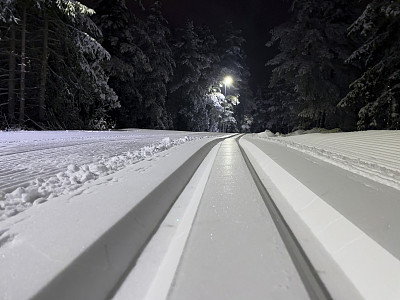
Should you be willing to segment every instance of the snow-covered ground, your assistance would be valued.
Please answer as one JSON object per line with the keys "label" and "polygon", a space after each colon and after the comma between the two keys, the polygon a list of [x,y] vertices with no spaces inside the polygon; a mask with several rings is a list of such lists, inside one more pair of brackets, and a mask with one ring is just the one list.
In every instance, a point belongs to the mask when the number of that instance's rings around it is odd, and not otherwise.
{"label": "snow-covered ground", "polygon": [[[91,140],[94,153],[101,144],[104,148],[103,153],[109,155],[109,162],[117,153],[124,158],[129,157],[124,151],[144,151],[138,160],[124,160],[120,170],[115,169],[109,174],[103,174],[97,178],[81,184],[71,191],[63,193],[40,205],[33,205],[23,211],[0,222],[0,295],[0,299],[28,299],[35,295],[47,284],[63,271],[67,270],[73,261],[82,259],[77,276],[72,275],[73,280],[81,276],[80,272],[87,273],[97,284],[100,277],[100,285],[106,289],[115,284],[131,261],[132,251],[125,247],[136,247],[137,240],[125,237],[132,234],[132,228],[139,227],[134,230],[150,230],[147,220],[160,217],[153,216],[155,212],[164,214],[159,206],[147,209],[146,213],[138,216],[143,220],[130,218],[131,225],[117,225],[119,221],[138,207],[142,200],[149,197],[154,190],[169,178],[168,191],[164,190],[164,197],[174,199],[172,194],[168,197],[168,192],[178,186],[185,186],[184,176],[171,177],[172,173],[176,171],[205,145],[222,135],[220,134],[155,131],[146,131],[142,131],[91,133],[73,132],[68,143],[72,157],[79,157],[91,149],[88,145]],[[63,141],[70,134],[65,131],[63,138],[57,139],[59,132],[49,133],[48,145],[46,150],[50,153],[48,157],[54,160],[57,156],[57,146],[63,150]],[[39,133],[20,133],[29,136],[27,144],[34,148],[34,140],[47,140],[38,138]],[[83,299],[101,299],[103,291],[102,287],[90,291],[91,298]],[[166,138],[181,141],[181,145],[174,147],[178,142],[168,144],[170,148],[163,151],[165,144],[161,141]],[[74,293],[73,288],[49,299],[76,299],[68,297],[68,292]],[[108,229],[116,226],[120,229],[116,236],[107,236]],[[19,139],[8,136],[9,146],[17,144]],[[47,159],[42,152],[37,151],[37,161],[43,161]],[[20,154],[27,148],[15,146],[13,151]],[[85,260],[85,253],[91,253],[92,265]],[[166,200],[159,195],[154,200],[162,203]],[[90,284],[87,280],[80,288],[84,289]],[[140,232],[139,236],[146,238],[146,232]],[[91,247],[101,240],[99,248]],[[93,165],[99,165],[95,156]],[[71,161],[65,161],[67,169]],[[157,148],[151,144],[164,145]],[[125,148],[117,141],[123,137],[121,143]],[[117,148],[122,152],[113,152]],[[80,148],[80,144],[87,148]],[[72,272],[77,269],[72,267]]]}
{"label": "snow-covered ground", "polygon": [[[4,217],[0,227],[0,299],[25,299],[33,296],[57,276],[69,270],[72,263],[78,260],[86,277],[93,281],[75,287],[84,290],[97,285],[96,291],[89,290],[93,299],[98,299],[113,279],[121,277],[112,272],[122,270],[131,258],[126,248],[135,235],[135,230],[146,227],[143,219],[136,221],[140,226],[123,226],[115,237],[104,235],[163,182],[208,142],[219,136],[199,133],[133,130],[112,132],[49,132],[40,134],[26,132],[0,133],[0,184],[4,186],[0,211]],[[400,241],[398,237],[400,230],[400,194],[398,187],[400,137],[397,131],[369,131],[348,133],[310,134],[275,138],[272,134],[248,135],[240,140],[266,187],[334,297],[338,299],[400,299]],[[168,293],[169,286],[163,276],[176,268],[182,249],[193,231],[187,213],[195,217],[207,182],[219,193],[226,194],[229,190],[205,172],[193,177],[155,236],[163,240],[163,245],[150,242],[145,256],[139,259],[141,267],[132,278],[140,278],[132,284],[127,282],[123,289],[130,292],[132,287],[139,287],[139,295],[144,295],[143,282],[162,285],[164,296]],[[208,158],[203,169],[212,169],[216,154]],[[43,195],[33,196],[39,187],[48,192]],[[5,213],[21,207],[20,213],[14,215]],[[156,208],[150,207],[147,211],[150,218]],[[223,165],[228,165],[233,162],[227,156]],[[177,176],[169,188],[182,180]],[[85,253],[95,254],[85,261]],[[171,256],[176,266],[170,269]],[[170,283],[174,275],[174,270],[168,277]],[[42,206],[32,204],[43,201]],[[247,251],[251,256],[252,250],[250,246]],[[100,248],[92,250],[95,243]],[[233,171],[229,178],[236,178]],[[19,193],[22,197],[10,197]],[[161,256],[167,253],[167,261]],[[21,170],[13,175],[12,170]]]}
{"label": "snow-covered ground", "polygon": [[321,277],[334,299],[400,299],[400,221],[400,193],[398,188],[399,160],[399,131],[368,131],[347,133],[316,133],[288,136],[276,136],[267,132],[243,138],[243,144],[249,152],[261,179]]}
{"label": "snow-covered ground", "polygon": [[389,131],[378,130],[374,131],[349,132],[327,133],[309,133],[299,132],[296,134],[285,136],[276,136],[269,132],[257,134],[259,138],[281,143],[287,146],[323,160],[355,173],[400,190],[400,131]]}
{"label": "snow-covered ground", "polygon": [[87,182],[113,173],[146,158],[152,157],[156,153],[186,142],[217,134],[168,131],[142,130],[131,129],[133,130],[108,131],[64,131],[32,132],[28,131],[8,132],[0,132],[0,221],[17,214],[30,207],[44,202],[60,195],[71,193]]}

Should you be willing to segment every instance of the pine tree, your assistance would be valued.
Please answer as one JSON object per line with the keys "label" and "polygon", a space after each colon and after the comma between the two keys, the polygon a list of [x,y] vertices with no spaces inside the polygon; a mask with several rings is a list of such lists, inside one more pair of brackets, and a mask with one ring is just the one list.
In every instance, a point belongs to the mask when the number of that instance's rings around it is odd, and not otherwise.
{"label": "pine tree", "polygon": [[170,38],[170,32],[167,20],[162,16],[161,9],[161,2],[157,1],[150,8],[145,23],[145,29],[148,35],[147,44],[145,48],[145,53],[148,58],[151,70],[146,73],[145,77],[140,85],[140,90],[143,95],[143,103],[141,107],[141,120],[139,126],[150,128],[164,129],[172,127],[172,121],[166,110],[167,84],[172,80],[173,70],[175,63],[173,59],[173,54],[168,42]]}
{"label": "pine tree", "polygon": [[[216,38],[207,26],[195,26],[192,21],[187,21],[184,27],[178,30],[175,38],[174,51],[176,66],[174,73],[174,79],[170,87],[168,109],[172,114],[175,128],[184,130],[207,131],[237,131],[241,125],[238,121],[239,117],[244,123],[244,106],[240,107],[239,102],[250,94],[248,86],[249,73],[245,63],[245,55],[242,48],[245,41],[241,35],[240,31],[234,29],[231,23],[226,25],[222,33]],[[224,86],[223,82],[226,75],[234,78],[234,84],[228,87],[226,95],[221,94],[221,90]],[[247,116],[246,124],[250,121]]]}
{"label": "pine tree", "polygon": [[215,62],[218,58],[215,51],[216,40],[206,27],[196,29],[192,21],[187,21],[184,27],[178,31],[178,35],[174,50],[174,54],[176,65],[175,76],[170,88],[169,103],[169,111],[171,112],[174,122],[174,128],[182,130],[206,131],[209,127],[209,123],[207,120],[207,96],[212,90],[215,80],[213,76],[215,73]]}
{"label": "pine tree", "polygon": [[110,55],[97,40],[101,38],[102,33],[89,17],[95,12],[76,1],[51,1],[49,6],[56,5],[57,10],[53,16],[57,23],[50,33],[64,36],[54,46],[56,50],[51,52],[49,59],[50,78],[48,95],[54,100],[49,103],[49,109],[54,121],[59,127],[104,129],[115,126],[108,113],[119,106],[118,97],[108,83],[108,76],[102,66],[104,61],[110,60]]}
{"label": "pine tree", "polygon": [[337,117],[336,105],[339,100],[344,95],[348,85],[355,76],[356,70],[353,66],[344,64],[345,57],[351,52],[352,43],[346,35],[346,29],[356,17],[358,11],[356,1],[352,1],[351,5],[346,1],[342,0],[326,1],[306,0],[308,1],[293,1],[293,17],[289,22],[278,27],[272,31],[272,40],[266,45],[271,46],[279,41],[280,53],[267,64],[275,66],[270,84],[271,89],[282,85],[292,93],[296,94],[297,113],[300,118],[300,127],[307,128],[315,126],[322,127],[334,127],[339,125],[340,121]]}
{"label": "pine tree", "polygon": [[251,131],[255,132],[259,132],[265,130],[266,128],[266,123],[269,117],[267,113],[267,108],[266,110],[263,89],[259,86],[256,91],[253,99],[254,105],[253,110],[251,113],[254,119],[254,123],[253,121],[251,128]]}
{"label": "pine tree", "polygon": [[[14,123],[15,115],[15,109],[16,101],[15,97],[16,73],[16,27],[17,17],[15,16],[16,12],[15,1],[11,0],[1,1],[0,6],[0,115],[0,120],[4,118],[4,119],[0,124],[9,122]],[[6,106],[7,104],[7,113],[2,108]],[[5,118],[2,114],[6,115]]]}
{"label": "pine tree", "polygon": [[274,88],[271,88],[267,85],[258,88],[254,101],[255,103],[254,109],[252,113],[255,120],[252,127],[252,131],[259,132],[267,129],[273,132],[287,133],[292,131],[297,128],[299,120],[297,114],[298,110],[296,106],[296,95],[286,88],[284,82],[276,83]]}
{"label": "pine tree", "polygon": [[[9,43],[6,48],[9,56],[7,70],[8,89],[7,93],[8,109],[8,118],[10,122],[14,122],[16,104],[19,104],[18,121],[23,126],[69,128],[104,128],[107,124],[107,111],[118,105],[117,97],[107,83],[108,78],[100,65],[101,61],[108,59],[109,55],[96,40],[102,34],[88,17],[94,12],[77,1],[67,0],[59,0],[55,1],[47,0],[10,0],[0,5],[0,11],[9,13],[0,17],[3,27],[8,26],[5,41]],[[16,65],[20,65],[20,73],[16,69]],[[19,97],[15,98],[17,88]]]}
{"label": "pine tree", "polygon": [[220,37],[218,37],[218,44],[220,59],[220,78],[223,78],[228,75],[233,78],[233,84],[228,90],[231,95],[237,98],[237,101],[233,101],[232,103],[236,103],[232,106],[233,113],[230,119],[234,118],[236,125],[231,124],[235,131],[237,131],[245,121],[245,115],[249,115],[252,108],[252,94],[248,84],[248,82],[250,75],[246,62],[246,55],[243,49],[246,40],[243,38],[241,30],[235,29],[231,22],[228,22],[223,25]]}
{"label": "pine tree", "polygon": [[220,131],[220,124],[223,117],[224,111],[224,104],[226,101],[225,97],[218,88],[215,88],[206,95],[205,100],[206,105],[205,112],[206,110],[205,120],[207,124],[205,131],[212,132],[216,132]]}
{"label": "pine tree", "polygon": [[149,60],[140,45],[143,41],[148,39],[147,33],[143,30],[142,21],[135,17],[127,8],[124,0],[101,0],[98,6],[97,12],[93,19],[102,32],[103,36],[102,44],[111,56],[110,61],[105,62],[104,67],[110,75],[110,85],[116,92],[119,98],[121,105],[121,109],[114,112],[114,116],[118,119],[117,127],[138,127],[139,123],[138,119],[141,118],[140,106],[144,100],[140,90],[140,84],[145,77],[144,74],[152,70]]}
{"label": "pine tree", "polygon": [[340,101],[339,106],[349,109],[356,109],[358,112],[358,129],[362,130],[371,129],[400,129],[400,34],[399,30],[400,26],[400,5],[399,1],[389,1],[391,0],[377,1],[370,1],[362,14],[349,28],[349,34],[361,42],[361,46],[348,57],[347,62],[361,64],[363,68],[363,75],[356,80],[350,85],[351,91]]}

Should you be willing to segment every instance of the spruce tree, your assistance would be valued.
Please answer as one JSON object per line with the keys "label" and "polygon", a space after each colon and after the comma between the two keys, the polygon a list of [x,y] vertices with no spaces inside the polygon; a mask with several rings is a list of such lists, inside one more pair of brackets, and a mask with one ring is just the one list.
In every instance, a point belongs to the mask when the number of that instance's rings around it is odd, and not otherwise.
{"label": "spruce tree", "polygon": [[356,17],[358,12],[356,1],[351,1],[350,6],[348,1],[342,0],[327,1],[308,0],[304,1],[294,1],[292,8],[293,14],[290,21],[272,30],[272,40],[266,45],[270,46],[278,42],[280,53],[267,63],[275,67],[270,83],[271,88],[283,87],[292,93],[296,94],[296,101],[298,105],[292,106],[299,110],[295,112],[300,118],[299,126],[303,128],[318,127],[332,127],[341,126],[336,105],[346,92],[348,84],[356,77],[357,69],[344,63],[345,59],[351,51],[352,45],[351,41],[346,35],[346,29]]}
{"label": "spruce tree", "polygon": [[242,35],[242,31],[235,28],[231,22],[227,22],[222,27],[221,34],[218,38],[218,44],[220,59],[220,78],[223,78],[228,75],[233,78],[233,84],[230,86],[228,92],[237,100],[226,105],[232,109],[233,113],[228,120],[234,121],[236,125],[231,124],[232,130],[238,131],[245,122],[245,115],[247,119],[252,107],[252,93],[248,84],[250,73],[246,63],[246,55],[244,52],[243,48],[246,41]]}
{"label": "spruce tree", "polygon": [[166,110],[167,86],[172,79],[173,71],[175,64],[173,57],[172,51],[169,44],[170,36],[170,32],[167,20],[162,16],[161,9],[161,2],[157,1],[149,8],[145,22],[145,29],[148,35],[147,44],[145,48],[145,53],[148,58],[151,70],[146,73],[140,86],[140,90],[143,95],[143,100],[141,108],[141,126],[149,128],[164,129],[172,127],[172,121]]}
{"label": "spruce tree", "polygon": [[[174,72],[174,79],[170,87],[169,103],[169,111],[171,112],[174,122],[174,128],[181,130],[189,130],[202,131],[207,130],[208,125],[206,116],[207,114],[205,99],[212,88],[212,79],[208,76],[212,74],[214,60],[217,58],[210,48],[215,42],[215,38],[208,33],[207,38],[213,40],[206,42],[203,35],[203,39],[200,38],[198,31],[192,21],[187,21],[182,29],[178,29],[177,40],[174,46],[174,55],[176,63],[176,68]],[[200,35],[204,32],[204,28],[200,30]]]}
{"label": "spruce tree", "polygon": [[[108,78],[101,66],[100,62],[108,59],[109,55],[96,40],[102,34],[89,18],[94,12],[77,1],[67,0],[62,1],[40,0],[10,0],[1,4],[0,9],[3,13],[0,21],[2,27],[10,27],[2,41],[9,43],[5,48],[8,52],[8,66],[1,70],[1,78],[5,77],[8,82],[7,98],[8,104],[8,119],[12,124],[17,118],[21,126],[28,126],[38,128],[107,128],[110,124],[107,112],[118,105],[117,97],[107,83]],[[16,72],[16,65],[20,65],[20,72]],[[19,113],[15,110],[19,106]]]}
{"label": "spruce tree", "polygon": [[349,34],[357,40],[361,42],[361,46],[348,57],[347,62],[360,64],[363,69],[363,74],[350,85],[351,91],[340,101],[339,106],[349,109],[356,109],[358,112],[358,129],[362,130],[371,129],[400,129],[400,19],[400,5],[399,1],[389,1],[391,0],[377,1],[370,1],[363,13],[349,28]]}
{"label": "spruce tree", "polygon": [[148,57],[140,47],[142,42],[147,39],[147,34],[143,29],[142,22],[129,11],[124,0],[101,0],[99,4],[93,19],[102,32],[103,36],[102,44],[111,56],[111,60],[104,62],[104,67],[110,75],[110,86],[114,89],[118,96],[121,104],[121,109],[114,111],[114,116],[118,121],[117,127],[138,127],[142,112],[140,112],[141,103],[145,101],[140,90],[140,85],[144,78],[146,73],[152,70]]}

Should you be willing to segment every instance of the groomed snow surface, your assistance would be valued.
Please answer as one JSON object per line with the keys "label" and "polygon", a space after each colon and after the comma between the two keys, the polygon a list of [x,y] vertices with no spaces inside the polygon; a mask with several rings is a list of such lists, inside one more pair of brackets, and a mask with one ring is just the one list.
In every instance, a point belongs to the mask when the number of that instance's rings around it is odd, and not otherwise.
{"label": "groomed snow surface", "polygon": [[[222,135],[217,134],[137,130],[106,132],[0,132],[0,139],[0,215],[0,299],[27,299],[35,295],[95,243],[112,226],[121,219],[204,145]],[[257,172],[329,290],[335,299],[400,299],[400,243],[398,238],[400,230],[399,212],[400,136],[397,131],[369,131],[346,133],[310,133],[283,137],[267,132],[256,135],[246,135],[240,142]],[[197,174],[188,185],[155,236],[159,241],[150,243],[139,261],[140,269],[134,270],[131,278],[139,278],[131,285],[128,281],[121,289],[122,295],[136,286],[157,289],[157,283],[163,286],[163,297],[169,292],[163,276],[168,273],[170,283],[174,277],[177,263],[182,260],[179,253],[194,232],[192,226],[204,226],[201,232],[213,242],[220,242],[223,248],[223,238],[217,241],[211,226],[219,222],[195,222],[211,217],[215,203],[221,204],[221,212],[226,213],[231,206],[221,201],[234,189],[217,182],[223,179],[215,175]],[[93,258],[96,263],[91,280],[101,275],[105,284],[108,274],[124,267],[120,253],[125,253],[121,243],[104,244]],[[231,172],[227,178],[234,181],[237,171],[229,150],[221,169]],[[201,206],[207,207],[207,201],[201,198],[207,193],[206,184],[215,197],[209,213],[201,214]],[[231,220],[243,231],[254,221],[231,216]],[[216,160],[209,157],[199,169],[212,170]],[[148,290],[141,289],[137,294],[139,298],[149,296]],[[243,247],[253,258],[256,247]],[[226,252],[231,250],[218,248],[216,252],[224,258]],[[76,288],[84,291],[88,288],[84,282]],[[104,284],[94,282],[100,291]],[[232,272],[232,283],[238,275]],[[122,239],[133,232],[124,232]],[[216,157],[215,149],[209,156]],[[199,263],[199,269],[206,266]]]}
{"label": "groomed snow surface", "polygon": [[[400,193],[396,189],[348,171],[287,146],[283,142],[279,143],[273,140],[286,138],[266,138],[260,138],[247,136],[240,141],[265,186],[326,286],[333,299],[400,299],[400,241],[398,237],[400,230],[399,214],[400,208]],[[328,140],[331,134],[326,134]]]}
{"label": "groomed snow surface", "polygon": [[[4,143],[3,149],[8,148],[11,156],[13,151],[21,163],[23,152],[33,148],[39,150],[32,153],[30,159],[45,163],[48,158],[55,159],[66,153],[64,148],[69,149],[69,159],[64,162],[67,168],[71,163],[70,159],[77,158],[74,162],[80,169],[79,162],[101,160],[101,157],[90,158],[92,153],[108,155],[108,161],[114,161],[113,157],[130,157],[125,151],[144,152],[137,160],[125,160],[125,165],[121,164],[121,169],[110,174],[105,174],[78,186],[73,190],[62,194],[40,205],[33,205],[23,211],[0,222],[0,290],[0,299],[29,299],[35,295],[57,276],[66,270],[72,262],[81,257],[112,227],[122,219],[167,178],[203,146],[221,136],[221,134],[134,130],[125,132],[93,132],[15,133],[16,137],[8,136],[9,143]],[[104,297],[104,289],[108,289],[127,267],[132,257],[130,251],[126,251],[126,244],[137,243],[131,236],[136,234],[134,226],[123,226],[117,237],[122,239],[118,242],[105,241],[98,251],[93,254],[94,267],[85,262],[80,266],[83,273],[91,273],[89,277],[82,281],[78,279],[79,287],[59,291],[59,295],[50,299],[100,299]],[[89,292],[91,297],[68,298],[68,292],[73,294],[76,290]],[[181,142],[169,143],[170,148],[163,151],[166,137]],[[25,143],[19,141],[18,134],[27,138]],[[50,155],[44,155],[42,150],[49,151]],[[9,149],[15,144],[14,151]],[[39,144],[35,148],[35,140]],[[55,170],[60,166],[55,164]],[[147,212],[152,213],[155,208]],[[33,174],[30,180],[35,179]]]}
{"label": "groomed snow surface", "polygon": [[400,131],[385,131],[381,130],[373,131],[349,132],[325,133],[319,133],[317,129],[306,132],[301,130],[287,136],[276,135],[269,131],[257,134],[257,137],[280,143],[292,148],[333,164],[357,174],[364,176],[373,180],[400,190]]}
{"label": "groomed snow surface", "polygon": [[73,192],[86,183],[116,172],[143,159],[149,159],[157,153],[192,140],[203,138],[213,134],[169,131],[141,130],[123,130],[119,131],[65,131],[33,132],[26,131],[8,132],[0,132],[0,221],[17,214],[32,206],[42,203],[61,195]]}

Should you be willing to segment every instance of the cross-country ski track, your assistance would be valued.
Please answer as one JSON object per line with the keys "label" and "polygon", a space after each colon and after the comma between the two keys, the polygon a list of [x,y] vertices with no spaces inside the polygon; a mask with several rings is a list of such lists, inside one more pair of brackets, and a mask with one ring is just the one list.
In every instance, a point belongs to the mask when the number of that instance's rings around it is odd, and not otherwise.
{"label": "cross-country ski track", "polygon": [[[276,137],[269,134],[244,135],[150,131],[131,131],[101,133],[79,132],[65,133],[62,139],[50,132],[43,136],[22,132],[26,141],[0,133],[1,194],[0,251],[0,299],[286,299],[400,299],[400,232],[398,176],[399,166],[391,161],[396,159],[399,136],[397,132],[307,134],[289,137]],[[345,146],[349,140],[375,146]],[[376,142],[381,137],[382,157]]]}

